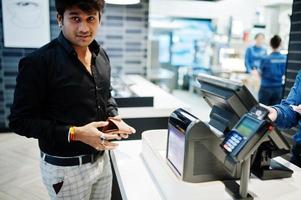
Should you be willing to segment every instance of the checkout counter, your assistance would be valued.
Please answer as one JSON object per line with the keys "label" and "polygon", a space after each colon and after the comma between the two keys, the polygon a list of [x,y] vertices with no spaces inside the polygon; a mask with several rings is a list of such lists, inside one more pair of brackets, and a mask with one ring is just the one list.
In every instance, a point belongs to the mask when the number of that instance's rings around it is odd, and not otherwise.
{"label": "checkout counter", "polygon": [[[168,119],[171,112],[180,107],[190,111],[190,107],[186,104],[169,93],[165,91],[158,86],[152,83],[139,75],[126,75],[121,77],[115,78],[112,82],[113,90],[112,95],[117,98],[116,100],[118,105],[121,106],[118,110],[120,115],[124,121],[132,126],[136,128],[136,133],[127,139],[125,140],[130,140],[141,139],[141,134],[143,131],[157,129],[167,129]],[[120,200],[120,193],[116,178],[115,169],[113,169],[113,186],[112,199]]]}
{"label": "checkout counter", "polygon": [[[209,123],[203,122],[183,109],[178,109],[171,114],[168,124],[168,130],[145,131],[142,136],[142,141],[130,141],[120,142],[120,148],[112,153],[113,166],[116,172],[123,199],[170,199],[287,199],[298,199],[301,195],[301,170],[278,156],[289,152],[290,147],[277,129],[267,117],[268,111],[259,105],[246,88],[242,85],[208,76],[201,76],[197,79],[201,82],[200,88],[204,98],[212,108]],[[136,142],[126,148],[128,142]]]}

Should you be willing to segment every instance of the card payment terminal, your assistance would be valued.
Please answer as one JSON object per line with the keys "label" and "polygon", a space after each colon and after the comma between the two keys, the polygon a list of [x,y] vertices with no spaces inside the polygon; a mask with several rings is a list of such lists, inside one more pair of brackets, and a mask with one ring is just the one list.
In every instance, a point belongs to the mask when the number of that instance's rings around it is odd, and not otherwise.
{"label": "card payment terminal", "polygon": [[251,156],[258,148],[264,141],[268,139],[268,130],[272,128],[270,120],[267,116],[269,112],[264,108],[257,105],[250,110],[250,112],[242,116],[238,123],[234,126],[232,130],[228,132],[224,140],[220,145],[227,155],[224,162],[225,168],[230,172],[235,173],[235,166],[241,163],[241,171],[240,186],[236,182],[232,182],[226,186],[226,190],[236,199],[254,199],[248,192],[248,184],[250,173],[251,160]]}
{"label": "card payment terminal", "polygon": [[248,158],[257,148],[263,140],[268,135],[267,131],[272,128],[269,122],[266,118],[268,111],[264,108],[258,105],[251,109],[251,111],[243,116],[230,132],[228,132],[225,138],[221,144],[221,146],[232,159],[237,162],[240,162]]}

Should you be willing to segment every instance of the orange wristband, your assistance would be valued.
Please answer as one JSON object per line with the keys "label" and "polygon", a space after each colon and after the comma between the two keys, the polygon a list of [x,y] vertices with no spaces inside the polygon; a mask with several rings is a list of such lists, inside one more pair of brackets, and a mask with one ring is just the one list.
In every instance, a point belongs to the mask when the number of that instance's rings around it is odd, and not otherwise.
{"label": "orange wristband", "polygon": [[69,133],[70,141],[74,141],[75,139],[75,127],[73,126],[72,125],[69,129]]}

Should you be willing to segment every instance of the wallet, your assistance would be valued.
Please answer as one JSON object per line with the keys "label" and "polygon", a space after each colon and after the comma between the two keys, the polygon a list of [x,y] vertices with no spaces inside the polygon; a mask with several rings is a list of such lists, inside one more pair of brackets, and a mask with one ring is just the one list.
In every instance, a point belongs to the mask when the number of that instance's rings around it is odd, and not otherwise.
{"label": "wallet", "polygon": [[110,117],[106,120],[109,122],[108,125],[107,125],[102,128],[102,132],[104,133],[108,133],[113,132],[123,134],[131,134],[132,132],[131,130],[126,123],[122,120]]}

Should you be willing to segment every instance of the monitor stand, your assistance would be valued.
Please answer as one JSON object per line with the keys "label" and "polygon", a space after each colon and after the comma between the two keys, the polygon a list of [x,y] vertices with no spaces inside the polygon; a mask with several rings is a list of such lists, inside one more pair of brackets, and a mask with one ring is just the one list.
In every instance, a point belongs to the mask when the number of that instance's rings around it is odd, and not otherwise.
{"label": "monitor stand", "polygon": [[252,163],[251,172],[252,173],[262,180],[267,180],[284,178],[288,178],[292,176],[293,172],[293,171],[279,163],[271,159],[273,151],[272,147],[267,143],[263,143],[258,149],[258,150]]}
{"label": "monitor stand", "polygon": [[251,158],[249,157],[247,160],[243,161],[242,166],[241,172],[240,185],[238,184],[234,181],[222,181],[224,184],[227,192],[232,196],[234,200],[253,200],[254,198],[248,192],[248,185],[250,174],[250,162]]}

